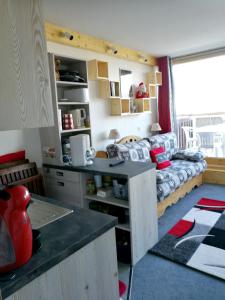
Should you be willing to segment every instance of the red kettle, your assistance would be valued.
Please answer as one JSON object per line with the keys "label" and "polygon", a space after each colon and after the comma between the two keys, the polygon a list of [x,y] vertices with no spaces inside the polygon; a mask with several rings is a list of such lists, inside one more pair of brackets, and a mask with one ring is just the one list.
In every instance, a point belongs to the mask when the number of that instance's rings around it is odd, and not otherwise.
{"label": "red kettle", "polygon": [[32,229],[29,217],[27,213],[27,207],[31,199],[29,192],[26,187],[22,186],[14,186],[1,190],[0,191],[0,272],[2,273],[9,272],[21,266],[27,262],[31,258],[32,254]]}

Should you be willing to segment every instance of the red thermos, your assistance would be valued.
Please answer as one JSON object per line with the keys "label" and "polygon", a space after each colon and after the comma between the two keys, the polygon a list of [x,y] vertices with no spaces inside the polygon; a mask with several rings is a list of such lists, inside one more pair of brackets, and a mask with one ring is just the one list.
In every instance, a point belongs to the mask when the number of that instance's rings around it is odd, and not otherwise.
{"label": "red thermos", "polygon": [[32,229],[29,217],[27,213],[27,207],[30,201],[31,197],[26,187],[22,186],[15,186],[0,191],[0,272],[3,273],[11,271],[21,266],[27,262],[31,258],[32,254]]}

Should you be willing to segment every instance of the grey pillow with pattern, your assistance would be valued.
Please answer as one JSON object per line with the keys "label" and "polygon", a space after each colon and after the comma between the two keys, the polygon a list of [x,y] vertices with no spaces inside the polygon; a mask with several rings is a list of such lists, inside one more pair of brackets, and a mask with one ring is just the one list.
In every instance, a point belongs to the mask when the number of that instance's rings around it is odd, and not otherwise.
{"label": "grey pillow with pattern", "polygon": [[204,154],[200,151],[194,151],[190,149],[185,149],[187,150],[178,150],[172,157],[172,159],[178,159],[190,161],[197,162],[201,161],[205,158]]}

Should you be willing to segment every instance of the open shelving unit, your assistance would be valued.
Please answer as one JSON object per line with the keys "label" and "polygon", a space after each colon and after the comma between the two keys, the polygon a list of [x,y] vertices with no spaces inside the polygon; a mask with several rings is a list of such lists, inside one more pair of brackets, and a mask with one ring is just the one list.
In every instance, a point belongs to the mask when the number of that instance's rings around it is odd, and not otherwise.
{"label": "open shelving unit", "polygon": [[[87,62],[83,60],[79,60],[73,58],[56,55],[52,53],[49,53],[49,63],[52,97],[53,108],[54,116],[54,120],[55,126],[46,128],[40,129],[40,133],[42,148],[48,148],[55,149],[55,154],[53,157],[49,157],[43,154],[43,162],[46,163],[60,164],[63,163],[63,144],[68,143],[70,136],[75,135],[82,133],[87,133],[90,137],[91,142],[91,126],[90,121],[84,124],[84,126],[77,128],[67,129],[63,129],[62,122],[62,116],[65,114],[69,114],[72,110],[77,109],[85,109],[86,116],[90,120],[90,115],[89,102],[81,102],[81,100],[74,96],[74,101],[70,99],[66,101],[62,101],[59,99],[64,99],[64,91],[71,89],[79,89],[83,88],[88,89],[87,72]],[[83,81],[70,81],[56,80],[56,60],[60,60],[60,70],[71,72],[76,71],[83,79]]]}
{"label": "open shelving unit", "polygon": [[[135,115],[144,113],[148,112],[149,113],[151,112],[150,101],[151,101],[150,98],[130,99],[115,98],[111,98],[110,100],[111,110],[111,115],[114,116],[118,116]],[[131,107],[132,103],[136,106],[136,110],[135,112],[131,112]]]}
{"label": "open shelving unit", "polygon": [[[156,212],[155,183],[155,170],[153,169],[147,171],[130,178],[130,176],[122,175],[113,169],[111,174],[102,167],[101,170],[92,168],[90,173],[86,172],[82,174],[81,180],[81,184],[83,199],[83,208],[92,209],[107,214],[118,215],[118,223],[116,226],[116,233],[117,245],[121,249],[121,242],[125,241],[126,245],[123,251],[127,251],[126,255],[131,257],[130,263],[133,265],[148,251],[156,238],[157,228]],[[119,184],[126,185],[128,190],[128,198],[125,200],[117,198],[113,193],[113,188],[107,178],[107,189],[112,188],[112,192],[110,196],[102,197],[98,196],[95,189],[95,194],[88,194],[89,190],[87,183],[91,180],[94,182],[94,175],[102,176],[102,185],[104,190],[104,176],[111,177],[111,181],[113,185],[113,180],[117,180]],[[117,246],[118,254],[117,252],[119,258],[121,253]],[[149,181],[148,185],[144,184]],[[92,188],[90,192],[94,192]]]}
{"label": "open shelving unit", "polygon": [[157,94],[158,86],[161,86],[162,84],[162,72],[157,71],[153,70],[153,71],[147,73],[146,79],[147,83],[147,90],[149,94],[150,99],[155,99],[157,98]]}

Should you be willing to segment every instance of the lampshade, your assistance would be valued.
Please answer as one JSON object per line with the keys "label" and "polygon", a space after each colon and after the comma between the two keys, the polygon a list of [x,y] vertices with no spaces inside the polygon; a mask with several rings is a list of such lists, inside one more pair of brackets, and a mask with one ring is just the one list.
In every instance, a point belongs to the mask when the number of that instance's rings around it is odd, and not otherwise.
{"label": "lampshade", "polygon": [[151,127],[151,131],[153,132],[157,131],[161,131],[162,130],[159,124],[160,123],[153,123]]}
{"label": "lampshade", "polygon": [[119,139],[120,137],[119,131],[116,129],[111,129],[109,135],[109,139]]}

